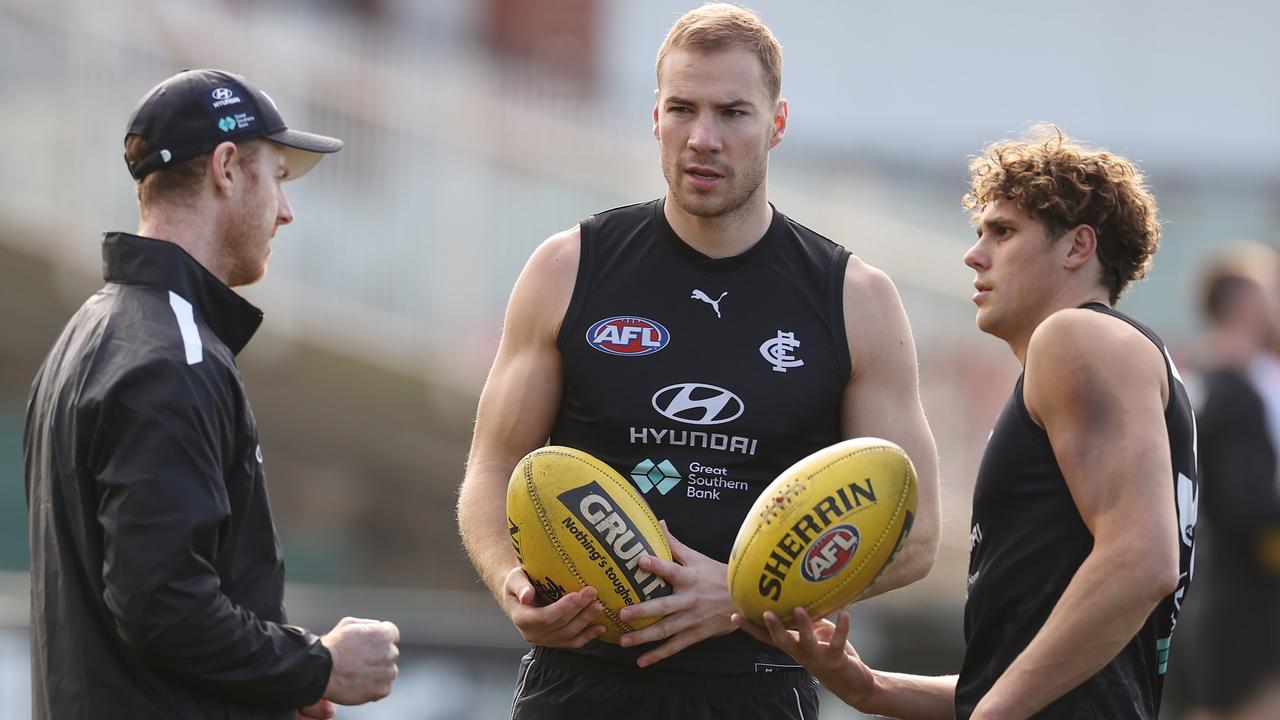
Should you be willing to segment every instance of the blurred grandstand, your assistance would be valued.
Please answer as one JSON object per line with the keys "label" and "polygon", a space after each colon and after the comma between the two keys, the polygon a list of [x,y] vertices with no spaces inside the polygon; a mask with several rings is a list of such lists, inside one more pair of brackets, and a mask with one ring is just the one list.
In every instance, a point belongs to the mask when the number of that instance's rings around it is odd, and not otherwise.
{"label": "blurred grandstand", "polygon": [[[346,718],[492,718],[506,713],[521,641],[479,583],[457,540],[453,511],[478,391],[494,353],[508,291],[537,242],[596,210],[656,197],[664,188],[649,127],[653,56],[667,25],[691,3],[614,0],[112,0],[0,0],[0,183],[0,294],[5,320],[0,352],[0,718],[27,713],[26,537],[20,439],[27,386],[50,343],[79,302],[100,285],[100,231],[137,227],[133,189],[121,160],[122,127],[134,101],[159,80],[185,67],[221,66],[268,88],[293,124],[345,138],[346,149],[288,190],[299,219],[277,236],[269,279],[244,293],[268,314],[264,329],[240,359],[261,427],[276,515],[292,581],[287,598],[294,621],[322,631],[345,613],[397,621],[409,646],[393,698],[368,708],[342,710]],[[1059,8],[1013,2],[891,4],[751,2],[784,43],[792,126],[772,162],[771,198],[785,212],[888,272],[899,285],[918,340],[925,404],[942,453],[945,546],[929,579],[856,609],[858,643],[871,662],[936,674],[959,668],[971,483],[986,435],[1018,369],[1004,347],[973,329],[969,272],[960,259],[972,236],[959,205],[968,154],[1035,121],[1052,120],[1073,134],[1136,158],[1148,170],[1166,218],[1166,239],[1152,277],[1121,304],[1176,344],[1195,329],[1187,288],[1196,262],[1228,237],[1280,240],[1280,96],[1274,90],[1280,8],[1237,0],[1216,3],[1209,18],[1190,2],[1076,3]],[[828,702],[825,718],[857,716]]]}

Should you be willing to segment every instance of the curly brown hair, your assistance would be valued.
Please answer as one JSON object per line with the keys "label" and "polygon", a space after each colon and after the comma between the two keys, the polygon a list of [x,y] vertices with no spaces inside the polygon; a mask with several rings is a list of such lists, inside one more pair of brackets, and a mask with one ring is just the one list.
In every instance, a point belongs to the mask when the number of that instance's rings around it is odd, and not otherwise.
{"label": "curly brown hair", "polygon": [[1102,268],[1102,281],[1108,289],[1112,306],[1132,282],[1146,276],[1162,234],[1155,200],[1141,172],[1128,159],[1103,150],[1089,148],[1069,137],[1054,125],[1035,125],[1021,139],[1001,141],[988,146],[982,154],[970,160],[971,189],[962,199],[963,207],[972,210],[975,222],[986,204],[1005,198],[1044,224],[1051,239],[1055,240],[1065,232],[1080,225],[1090,225],[1097,237],[1097,252]]}

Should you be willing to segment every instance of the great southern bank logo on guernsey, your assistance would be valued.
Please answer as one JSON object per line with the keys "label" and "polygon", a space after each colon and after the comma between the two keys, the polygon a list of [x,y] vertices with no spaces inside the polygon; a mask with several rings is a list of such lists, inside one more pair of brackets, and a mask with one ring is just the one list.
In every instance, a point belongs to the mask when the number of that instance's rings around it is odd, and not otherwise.
{"label": "great southern bank logo on guernsey", "polygon": [[670,334],[666,328],[658,322],[645,318],[633,316],[616,316],[598,321],[589,328],[586,334],[586,338],[590,345],[598,350],[612,355],[629,356],[639,356],[653,354],[665,348],[670,343]]}

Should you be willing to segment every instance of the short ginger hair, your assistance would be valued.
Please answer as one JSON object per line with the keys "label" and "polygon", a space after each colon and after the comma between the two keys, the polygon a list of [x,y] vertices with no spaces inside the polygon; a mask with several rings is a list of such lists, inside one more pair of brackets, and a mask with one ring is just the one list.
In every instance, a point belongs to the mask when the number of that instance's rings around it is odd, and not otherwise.
{"label": "short ginger hair", "polygon": [[659,49],[656,64],[657,83],[661,88],[664,58],[674,49],[690,49],[705,53],[741,47],[756,53],[761,65],[766,89],[771,100],[777,101],[781,94],[782,57],[781,46],[769,28],[752,11],[727,3],[708,3],[686,13],[672,26]]}
{"label": "short ginger hair", "polygon": [[1033,126],[1021,139],[994,142],[968,164],[971,173],[970,192],[963,197],[962,204],[972,211],[975,222],[985,205],[1005,198],[1044,224],[1051,238],[1056,240],[1062,233],[1080,225],[1090,225],[1097,237],[1097,253],[1102,269],[1102,280],[1108,291],[1113,306],[1130,284],[1146,275],[1162,234],[1156,203],[1142,173],[1130,160],[1104,150],[1092,149],[1069,137],[1054,125]]}
{"label": "short ginger hair", "polygon": [[[210,154],[206,152],[195,157],[160,168],[149,173],[142,179],[135,182],[140,206],[147,208],[163,203],[180,203],[193,197],[200,192]],[[139,134],[128,134],[125,139],[125,161],[131,167],[152,153],[152,148]],[[236,143],[248,170],[252,172],[252,163],[261,147],[261,139],[253,139]]]}

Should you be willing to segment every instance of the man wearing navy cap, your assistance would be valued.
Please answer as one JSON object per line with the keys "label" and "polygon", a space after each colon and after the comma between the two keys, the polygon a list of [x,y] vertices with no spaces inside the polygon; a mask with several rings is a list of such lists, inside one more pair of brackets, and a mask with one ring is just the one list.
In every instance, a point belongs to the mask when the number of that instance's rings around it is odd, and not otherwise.
{"label": "man wearing navy cap", "polygon": [[165,79],[142,99],[126,126],[125,161],[137,184],[141,219],[139,233],[107,232],[103,245],[105,287],[85,302],[63,330],[33,382],[23,439],[30,524],[33,717],[38,718],[328,718],[338,704],[357,704],[387,696],[396,673],[398,630],[391,622],[346,618],[322,638],[287,623],[283,603],[283,562],[269,507],[256,424],[234,359],[262,322],[262,313],[230,289],[263,277],[275,230],[294,218],[281,184],[304,174],[342,141],[288,129],[271,98],[237,75],[215,70],[192,70]]}

